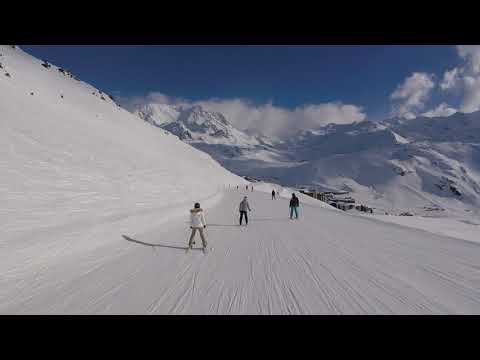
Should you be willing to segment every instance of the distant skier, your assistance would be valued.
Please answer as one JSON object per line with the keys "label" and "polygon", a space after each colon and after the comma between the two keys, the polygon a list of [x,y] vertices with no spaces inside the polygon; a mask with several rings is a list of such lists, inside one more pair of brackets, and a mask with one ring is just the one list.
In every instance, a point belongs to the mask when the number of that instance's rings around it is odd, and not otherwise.
{"label": "distant skier", "polygon": [[253,184],[251,187],[251,192],[253,192]]}
{"label": "distant skier", "polygon": [[275,190],[272,190],[272,200],[275,200],[275,196],[276,194]]}
{"label": "distant skier", "polygon": [[205,239],[203,230],[206,228],[206,222],[204,214],[201,208],[199,203],[195,203],[194,208],[190,210],[190,227],[192,231],[189,242],[187,251],[192,249],[194,242],[194,238],[197,231],[199,231],[203,246],[203,250],[206,251],[207,243]]}
{"label": "distant skier", "polygon": [[247,196],[245,196],[243,200],[241,202],[239,206],[240,218],[240,225],[242,225],[243,216],[244,218],[245,216],[245,221],[246,225],[248,225],[248,221],[247,210],[250,211],[251,211],[251,209],[248,202]]}
{"label": "distant skier", "polygon": [[297,220],[298,218],[298,214],[299,200],[293,192],[292,194],[292,198],[291,198],[289,206],[290,206],[290,219],[293,219],[293,213],[295,213],[295,216]]}
{"label": "distant skier", "polygon": [[246,185],[246,189],[248,192],[248,185]]}
{"label": "distant skier", "polygon": [[237,189],[238,191],[239,187],[237,184]]}

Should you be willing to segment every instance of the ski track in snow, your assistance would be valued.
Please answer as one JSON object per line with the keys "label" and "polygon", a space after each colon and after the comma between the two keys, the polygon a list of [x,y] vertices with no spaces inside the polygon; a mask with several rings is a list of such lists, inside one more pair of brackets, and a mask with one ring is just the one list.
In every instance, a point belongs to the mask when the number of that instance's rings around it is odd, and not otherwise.
{"label": "ski track in snow", "polygon": [[[268,193],[248,192],[252,209],[247,227],[238,226],[237,206],[245,192],[230,189],[216,205],[206,209],[208,227],[206,233],[208,244],[216,249],[206,254],[196,250],[186,254],[181,248],[187,245],[189,230],[184,218],[176,217],[168,226],[154,225],[147,231],[125,235],[137,241],[159,246],[150,246],[128,241],[118,234],[118,242],[91,249],[75,257],[61,258],[62,247],[55,242],[58,254],[53,263],[17,272],[13,271],[3,281],[12,290],[0,296],[0,313],[7,314],[219,314],[480,314],[480,244],[435,235],[397,225],[392,225],[311,205],[300,206],[300,220],[289,220],[288,215],[288,201],[282,198],[272,201]],[[196,248],[202,242],[197,237]]]}

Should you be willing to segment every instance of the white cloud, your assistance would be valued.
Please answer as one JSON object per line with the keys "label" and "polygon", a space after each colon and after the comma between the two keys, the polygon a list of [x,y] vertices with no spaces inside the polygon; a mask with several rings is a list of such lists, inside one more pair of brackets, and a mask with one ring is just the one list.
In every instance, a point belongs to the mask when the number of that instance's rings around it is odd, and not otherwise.
{"label": "white cloud", "polygon": [[397,86],[396,90],[390,95],[390,99],[395,102],[392,109],[392,115],[408,118],[414,118],[419,110],[423,109],[431,91],[435,85],[433,74],[414,72],[411,76],[407,77],[403,83]]}
{"label": "white cloud", "polygon": [[159,92],[152,92],[144,96],[138,96],[126,97],[118,96],[117,98],[120,103],[128,110],[132,111],[143,105],[151,103],[166,104],[180,103],[183,99],[178,98],[174,98]]}
{"label": "white cloud", "polygon": [[465,63],[463,67],[464,76],[462,76],[464,96],[460,107],[461,111],[467,113],[480,110],[480,45],[461,45],[457,47],[458,54],[464,59]]}
{"label": "white cloud", "polygon": [[457,45],[457,51],[460,57],[461,57],[466,61],[467,71],[474,74],[480,74],[480,45]]}
{"label": "white cloud", "polygon": [[144,97],[137,97],[122,99],[124,106],[130,110],[147,103],[158,103],[174,105],[199,105],[208,110],[222,113],[236,127],[242,130],[255,130],[267,135],[283,137],[288,136],[300,130],[316,128],[330,123],[345,124],[364,120],[366,116],[361,106],[333,102],[317,104],[311,104],[289,109],[273,105],[272,103],[256,104],[249,100],[240,98],[228,99],[219,99],[215,98],[201,101],[191,101],[181,98],[173,98],[160,93],[151,93]]}
{"label": "white cloud", "polygon": [[458,89],[462,93],[462,98],[459,109],[463,112],[468,113],[480,110],[480,45],[460,45],[456,47],[458,55],[463,59],[463,64],[449,71],[445,72],[442,83],[440,84],[441,90],[448,90],[454,88]]}
{"label": "white cloud", "polygon": [[464,97],[461,104],[461,108],[460,108],[462,112],[468,113],[480,110],[480,76],[466,76],[463,78],[464,84]]}
{"label": "white cloud", "polygon": [[457,112],[458,111],[454,108],[450,107],[447,103],[441,103],[441,104],[434,109],[433,109],[422,114],[423,116],[428,117],[447,117]]}
{"label": "white cloud", "polygon": [[440,88],[443,90],[451,89],[457,86],[459,82],[460,78],[461,69],[455,68],[453,69],[445,72],[444,75],[442,82],[440,84]]}
{"label": "white cloud", "polygon": [[205,108],[213,111],[217,111],[225,114],[231,123],[235,126],[243,130],[248,129],[255,129],[265,134],[280,136],[288,135],[299,130],[316,128],[330,123],[345,124],[364,120],[366,116],[363,112],[362,108],[354,105],[343,104],[339,102],[335,103],[326,103],[310,105],[305,105],[292,110],[276,106],[271,103],[256,105],[246,100],[238,99],[230,100],[213,100],[196,102]]}
{"label": "white cloud", "polygon": [[398,113],[398,116],[400,116],[408,120],[409,120],[413,119],[417,117],[416,113],[410,111],[402,112],[402,110],[400,110],[396,113]]}

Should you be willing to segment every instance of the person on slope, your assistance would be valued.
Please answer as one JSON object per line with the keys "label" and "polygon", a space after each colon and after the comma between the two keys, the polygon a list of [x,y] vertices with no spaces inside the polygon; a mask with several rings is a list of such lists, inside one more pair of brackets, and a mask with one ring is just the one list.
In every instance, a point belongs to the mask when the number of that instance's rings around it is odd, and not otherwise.
{"label": "person on slope", "polygon": [[248,225],[248,221],[247,210],[250,211],[251,211],[251,209],[248,202],[247,196],[245,196],[243,200],[241,202],[239,206],[240,218],[240,225],[242,225],[243,216],[244,218],[245,216],[245,221],[246,225]]}
{"label": "person on slope", "polygon": [[276,194],[275,190],[272,190],[272,200],[275,200],[275,196]]}
{"label": "person on slope", "polygon": [[292,197],[289,204],[290,210],[290,219],[293,219],[293,213],[295,213],[295,216],[297,220],[298,218],[298,214],[299,200],[294,193],[292,193]]}
{"label": "person on slope", "polygon": [[197,231],[197,229],[200,234],[201,240],[202,240],[203,248],[206,249],[207,245],[203,231],[206,227],[206,222],[203,210],[201,208],[199,203],[195,203],[194,208],[190,210],[190,227],[192,230],[189,242],[187,251],[193,248],[194,241],[193,241]]}

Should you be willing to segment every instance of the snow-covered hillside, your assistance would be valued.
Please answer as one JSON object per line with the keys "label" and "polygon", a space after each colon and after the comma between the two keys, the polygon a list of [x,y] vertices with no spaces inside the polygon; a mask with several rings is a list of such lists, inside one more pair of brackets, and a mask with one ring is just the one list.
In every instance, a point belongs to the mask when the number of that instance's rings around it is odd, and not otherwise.
{"label": "snow-covered hillside", "polygon": [[[415,119],[401,121],[395,120],[378,123],[368,121],[347,125],[329,125],[319,131],[302,134],[283,146],[283,150],[293,154],[300,163],[296,167],[287,169],[282,175],[288,184],[309,184],[316,185],[321,189],[348,190],[361,201],[390,212],[411,211],[415,213],[432,214],[432,209],[448,209],[458,214],[478,211],[480,204],[480,143],[470,135],[480,125],[480,112],[463,117],[460,113],[451,118]],[[448,127],[454,129],[451,134],[445,132]]]}
{"label": "snow-covered hillside", "polygon": [[208,153],[228,169],[240,175],[281,183],[289,186],[302,185],[320,190],[347,191],[360,202],[376,208],[378,212],[399,213],[407,211],[417,214],[440,216],[468,216],[480,213],[480,112],[469,114],[457,113],[449,117],[405,119],[396,118],[378,122],[366,121],[344,125],[330,124],[319,129],[303,131],[296,136],[282,141],[273,141],[252,131],[242,132],[230,125],[225,117],[218,113],[211,113],[198,107],[186,110],[168,105],[151,105],[138,113],[141,117],[166,129],[197,148]]}
{"label": "snow-covered hillside", "polygon": [[[0,142],[2,149],[0,160],[0,273],[4,273],[14,263],[18,272],[56,255],[48,251],[52,244],[46,240],[58,242],[60,252],[69,243],[68,251],[82,251],[90,247],[98,247],[118,239],[118,231],[130,221],[138,227],[147,227],[152,220],[164,222],[174,215],[176,205],[212,198],[227,184],[244,183],[242,179],[224,169],[208,155],[191,147],[165,131],[152,131],[152,127],[117,105],[108,95],[81,81],[65,70],[28,55],[19,48],[6,45],[0,47]],[[155,212],[167,208],[172,209],[160,219]],[[4,288],[0,285],[0,296]]]}

